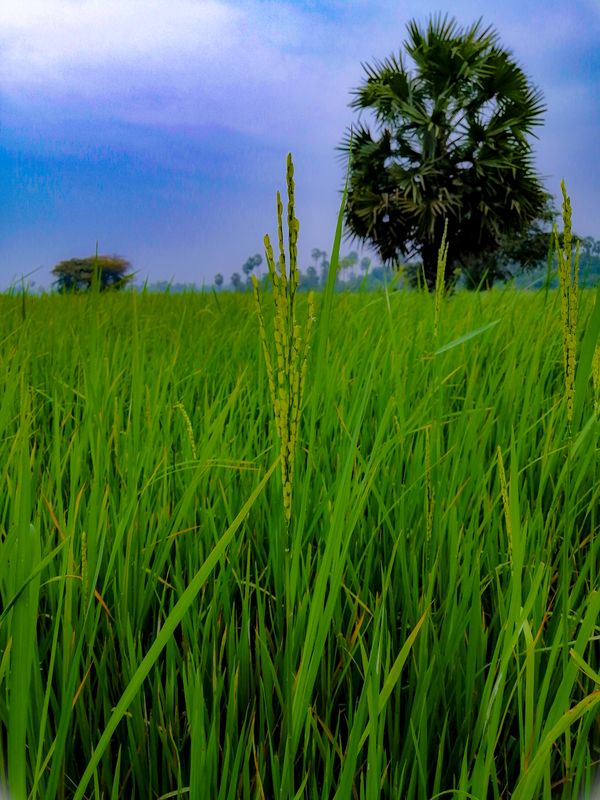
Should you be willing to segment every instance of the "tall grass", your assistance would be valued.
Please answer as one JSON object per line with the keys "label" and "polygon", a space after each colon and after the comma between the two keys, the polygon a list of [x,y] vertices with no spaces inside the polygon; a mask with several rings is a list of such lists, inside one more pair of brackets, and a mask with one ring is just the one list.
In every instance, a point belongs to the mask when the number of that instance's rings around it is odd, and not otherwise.
{"label": "tall grass", "polygon": [[[294,232],[292,162],[288,160],[290,271],[274,291],[257,296],[228,295],[155,296],[147,294],[30,297],[23,316],[20,297],[0,297],[0,540],[0,784],[8,783],[12,799],[31,798],[405,798],[575,798],[589,790],[599,752],[598,537],[598,375],[599,293],[578,290],[572,382],[565,379],[563,302],[561,292],[520,293],[512,289],[484,294],[398,293],[347,295],[332,292],[343,219],[340,209],[329,286],[314,302],[293,292]],[[280,387],[296,394],[293,441],[275,406]],[[297,324],[314,316],[312,345]]]}

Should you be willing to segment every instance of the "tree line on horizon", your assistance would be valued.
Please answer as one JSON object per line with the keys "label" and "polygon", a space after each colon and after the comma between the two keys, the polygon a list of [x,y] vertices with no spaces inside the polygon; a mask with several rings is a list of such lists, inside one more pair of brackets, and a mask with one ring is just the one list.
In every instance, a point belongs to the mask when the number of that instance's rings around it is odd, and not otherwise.
{"label": "tree line on horizon", "polygon": [[[336,288],[352,291],[361,289],[367,291],[379,288],[392,282],[395,274],[393,268],[380,265],[372,266],[372,259],[365,257],[359,259],[357,252],[353,251],[338,261],[340,279],[336,281]],[[212,284],[199,286],[194,282],[176,282],[164,280],[146,284],[141,287],[151,292],[168,292],[173,294],[206,290],[252,292],[251,275],[254,269],[262,264],[262,258],[257,255],[248,259],[243,268],[245,281],[238,271],[231,274],[229,282],[218,272]],[[580,240],[582,257],[580,287],[595,286],[600,280],[600,240],[587,237]],[[325,251],[315,248],[311,253],[314,263],[305,269],[299,269],[299,291],[317,290],[325,286],[330,264]],[[526,271],[520,270],[519,265],[510,263],[505,279],[515,278],[515,286],[520,287],[532,284],[544,285],[546,280],[547,257],[542,262]],[[405,264],[403,288],[418,286],[420,263]],[[549,284],[549,288],[556,288],[558,281],[555,268]],[[262,275],[262,280],[267,282],[267,275]],[[552,262],[556,267],[556,255]],[[253,269],[248,269],[251,262]]]}
{"label": "tree line on horizon", "polygon": [[[124,274],[131,263],[115,255],[76,259],[60,262],[52,271],[58,277],[54,283],[57,292],[61,293],[85,291],[92,286],[96,264],[98,269],[99,290],[120,289],[131,284],[133,288],[139,288],[132,284],[134,274]],[[336,283],[337,288],[352,290],[362,288],[368,291],[390,283],[396,270],[389,266],[374,265],[370,257],[359,257],[355,250],[338,260],[339,279]],[[314,262],[305,269],[299,269],[300,281],[298,290],[317,290],[326,284],[330,264],[326,251],[315,248],[310,252]],[[262,257],[257,254],[247,259],[242,268],[245,281],[238,271],[233,272],[227,283],[222,273],[217,273],[210,288],[220,291],[252,291],[251,276],[255,268],[262,264]],[[523,285],[547,264],[547,254],[542,258],[542,247],[537,250],[531,249],[530,268],[524,271],[521,263],[512,260],[510,251],[504,252],[506,268],[503,276],[504,280],[516,278],[516,285]],[[600,239],[596,240],[590,236],[583,238],[575,236],[574,241],[580,244],[584,270],[588,269],[587,284],[594,286],[600,281]],[[197,291],[204,287],[198,287],[195,282],[182,283],[163,280],[144,285],[148,291],[179,293],[186,291]],[[409,262],[401,267],[405,277],[404,284],[416,288],[422,275],[422,264],[418,262]],[[551,234],[547,233],[545,247],[549,247]],[[556,286],[555,277],[550,285]]]}

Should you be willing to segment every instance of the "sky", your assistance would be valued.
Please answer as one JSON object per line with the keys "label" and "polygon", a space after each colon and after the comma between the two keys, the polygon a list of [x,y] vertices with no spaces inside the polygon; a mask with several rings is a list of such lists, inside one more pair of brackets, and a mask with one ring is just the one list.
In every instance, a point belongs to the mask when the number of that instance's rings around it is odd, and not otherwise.
{"label": "sky", "polygon": [[[217,271],[227,279],[253,255],[262,255],[261,275],[266,269],[263,237],[267,232],[278,257],[276,195],[279,190],[287,215],[286,158],[291,151],[295,175],[295,213],[300,222],[297,263],[302,271],[314,263],[311,254],[316,247],[330,258],[345,178],[345,156],[335,148],[343,143],[351,125],[367,124],[375,137],[379,130],[370,111],[360,113],[348,106],[368,75],[363,68],[401,53],[411,18],[425,25],[433,14],[446,14],[465,28],[481,17],[485,28],[491,24],[534,86],[542,90],[547,109],[533,146],[535,168],[560,209],[563,177],[573,206],[573,230],[600,239],[600,0],[457,0],[440,6],[419,0],[130,0],[0,0],[0,290],[4,291],[29,273],[38,288],[52,284],[51,268],[62,260],[99,253],[120,255],[131,262],[138,283],[171,280],[182,283],[211,284]],[[379,264],[375,251],[358,241],[342,241],[341,257],[353,250]]]}

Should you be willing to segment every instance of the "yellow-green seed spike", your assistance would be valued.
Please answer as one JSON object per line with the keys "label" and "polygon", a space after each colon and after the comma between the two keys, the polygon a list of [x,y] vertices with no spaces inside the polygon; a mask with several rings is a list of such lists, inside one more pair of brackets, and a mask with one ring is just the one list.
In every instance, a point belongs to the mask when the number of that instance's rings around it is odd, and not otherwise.
{"label": "yellow-green seed spike", "polygon": [[558,271],[561,294],[561,314],[563,333],[563,361],[565,376],[565,392],[567,403],[567,422],[570,431],[573,416],[576,361],[576,337],[578,310],[577,288],[578,284],[579,246],[576,247],[573,282],[571,273],[572,251],[572,236],[571,232],[572,214],[570,199],[567,193],[564,181],[560,181],[563,198],[563,245],[561,249],[556,225],[553,229],[558,259]]}
{"label": "yellow-green seed spike", "polygon": [[287,167],[288,207],[288,235],[290,258],[290,282],[292,286],[292,291],[290,295],[290,307],[293,308],[293,299],[299,280],[297,266],[297,243],[299,228],[299,222],[294,215],[294,181],[293,179],[294,171],[291,153],[288,154]]}
{"label": "yellow-green seed spike", "polygon": [[272,339],[267,338],[266,329],[257,282],[253,279],[254,292],[260,335],[263,346],[280,450],[284,515],[288,525],[291,518],[295,452],[298,439],[300,412],[307,368],[309,345],[314,317],[314,298],[311,292],[308,298],[308,313],[305,335],[296,320],[295,296],[299,281],[299,272],[297,266],[297,242],[300,222],[294,217],[294,200],[293,161],[289,153],[287,163],[289,267],[287,274],[283,242],[282,207],[280,195],[277,191],[278,239],[280,254],[276,265],[268,234],[264,238],[266,258],[273,287],[273,298],[275,309]]}
{"label": "yellow-green seed spike", "polygon": [[428,426],[425,431],[426,435],[426,458],[426,495],[425,499],[427,528],[426,529],[426,538],[429,543],[431,539],[433,524],[433,511],[434,499],[432,482],[431,477],[430,440],[430,429]]}
{"label": "yellow-green seed spike", "polygon": [[283,208],[279,192],[277,192],[277,206],[278,228],[278,238],[280,255],[278,263],[280,276],[284,287],[287,283],[286,265],[283,238],[283,229],[282,220]]}
{"label": "yellow-green seed spike", "polygon": [[82,578],[83,600],[83,607],[86,608],[89,596],[89,577],[88,570],[87,547],[87,536],[85,531],[83,531],[81,539],[82,555]]}
{"label": "yellow-green seed spike", "polygon": [[441,308],[441,303],[445,288],[444,284],[445,278],[445,273],[448,249],[448,245],[446,240],[448,224],[448,221],[446,217],[441,245],[438,254],[436,281],[434,322],[434,337],[437,338],[438,334],[438,327]]}
{"label": "yellow-green seed spike", "polygon": [[269,273],[271,280],[273,286],[275,287],[277,282],[277,275],[275,269],[274,259],[272,247],[270,241],[268,234],[264,238],[265,252]]}
{"label": "yellow-green seed spike", "polygon": [[594,394],[594,406],[597,419],[600,419],[600,343],[595,349],[592,361],[592,379]]}

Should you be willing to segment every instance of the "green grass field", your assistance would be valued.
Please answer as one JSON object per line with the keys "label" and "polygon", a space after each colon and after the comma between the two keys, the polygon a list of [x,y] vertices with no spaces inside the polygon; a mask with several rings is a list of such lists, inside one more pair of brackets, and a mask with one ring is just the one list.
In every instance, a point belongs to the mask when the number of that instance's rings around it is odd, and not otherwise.
{"label": "green grass field", "polygon": [[560,291],[459,293],[451,297],[395,292],[363,295],[326,292],[315,297],[310,350],[306,351],[307,295],[294,295],[290,272],[274,314],[273,293],[260,295],[261,318],[250,294],[53,296],[0,298],[0,783],[8,784],[11,799],[285,798],[472,798],[576,798],[589,793],[599,755],[600,368],[595,354],[600,324],[600,291],[580,290],[577,321]]}

